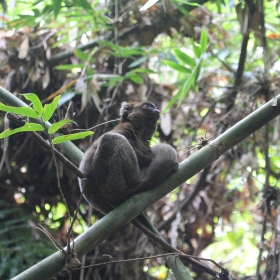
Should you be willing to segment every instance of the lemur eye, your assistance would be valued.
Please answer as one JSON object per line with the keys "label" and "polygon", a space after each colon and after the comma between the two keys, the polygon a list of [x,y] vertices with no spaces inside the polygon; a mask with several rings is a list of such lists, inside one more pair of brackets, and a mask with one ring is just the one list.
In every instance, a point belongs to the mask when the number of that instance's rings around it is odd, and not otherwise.
{"label": "lemur eye", "polygon": [[154,105],[150,103],[145,103],[147,104],[143,104],[143,108],[148,109],[154,109]]}

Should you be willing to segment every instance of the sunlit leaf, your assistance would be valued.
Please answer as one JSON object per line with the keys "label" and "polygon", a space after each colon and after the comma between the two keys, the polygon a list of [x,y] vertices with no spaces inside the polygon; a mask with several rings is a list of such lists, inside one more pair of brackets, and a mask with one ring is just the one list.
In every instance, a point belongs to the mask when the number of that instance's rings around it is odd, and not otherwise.
{"label": "sunlit leaf", "polygon": [[84,138],[94,133],[91,131],[86,131],[88,132],[83,132],[77,133],[66,135],[59,136],[53,139],[52,142],[53,144],[57,144],[62,143],[68,141],[80,139]]}
{"label": "sunlit leaf", "polygon": [[196,63],[194,59],[189,56],[185,53],[178,49],[174,49],[174,52],[177,58],[185,64],[186,64],[192,67],[195,67]]}
{"label": "sunlit leaf", "polygon": [[194,83],[195,77],[195,75],[196,71],[194,71],[188,78],[184,84],[183,83],[181,94],[179,100],[178,107],[179,107],[186,97],[189,91],[189,90]]}
{"label": "sunlit leaf", "polygon": [[172,61],[166,60],[164,60],[164,64],[165,63],[171,68],[180,72],[186,73],[190,74],[191,72],[191,70],[187,68]]}
{"label": "sunlit leaf", "polygon": [[23,96],[28,100],[32,102],[34,110],[41,116],[43,111],[43,107],[41,102],[37,95],[33,93],[30,93],[26,94],[19,94]]}
{"label": "sunlit leaf", "polygon": [[76,65],[70,64],[65,64],[63,65],[59,65],[55,67],[55,69],[60,70],[70,70],[76,68],[83,68],[84,66],[84,64],[74,64]]}
{"label": "sunlit leaf", "polygon": [[165,113],[167,110],[171,108],[171,107],[177,100],[180,96],[182,91],[182,88],[180,88],[177,93],[173,96],[167,105],[164,109],[162,113]]}
{"label": "sunlit leaf", "polygon": [[199,58],[200,58],[201,54],[201,46],[199,44],[193,43],[193,51],[196,57]]}
{"label": "sunlit leaf", "polygon": [[51,102],[53,103],[47,104],[45,105],[43,109],[43,112],[42,117],[45,122],[49,120],[52,116],[57,107],[58,101],[59,103],[60,95],[56,97],[55,97],[53,101]]}
{"label": "sunlit leaf", "polygon": [[197,7],[201,7],[201,5],[197,3],[193,2],[189,2],[185,0],[175,0],[175,2],[182,3],[185,5],[187,5]]}
{"label": "sunlit leaf", "polygon": [[142,77],[134,75],[130,75],[132,76],[126,76],[134,82],[138,84],[143,84],[143,80]]}
{"label": "sunlit leaf", "polygon": [[23,126],[18,128],[12,129],[14,130],[8,129],[4,131],[0,134],[0,138],[4,138],[9,136],[20,132],[37,131],[44,131],[44,127],[42,125],[34,123],[27,123]]}
{"label": "sunlit leaf", "polygon": [[126,75],[129,75],[133,73],[150,73],[148,74],[152,73],[156,73],[152,70],[147,68],[138,68],[134,69],[128,72]]}
{"label": "sunlit leaf", "polygon": [[55,205],[57,206],[52,207],[51,211],[52,211],[54,221],[55,220],[59,220],[61,217],[62,216],[66,213],[67,209],[64,203],[60,202],[59,202]]}
{"label": "sunlit leaf", "polygon": [[194,82],[196,82],[199,76],[203,61],[203,60],[201,57],[195,71],[195,78]]}
{"label": "sunlit leaf", "polygon": [[19,28],[23,26],[28,26],[33,25],[36,20],[36,16],[26,15],[19,15],[19,19],[17,19],[13,21],[7,23],[9,28]]}
{"label": "sunlit leaf", "polygon": [[6,112],[8,112],[16,114],[33,118],[39,118],[40,116],[35,110],[29,107],[18,107],[8,106],[0,102],[0,110]]}
{"label": "sunlit leaf", "polygon": [[56,123],[54,123],[49,127],[48,132],[50,134],[52,134],[56,132],[57,131],[66,124],[69,123],[76,123],[72,120],[68,119],[63,119],[65,120],[62,120]]}
{"label": "sunlit leaf", "polygon": [[114,54],[118,57],[129,57],[137,55],[141,55],[146,52],[145,51],[137,47],[135,48],[124,48],[120,53],[116,54]]}
{"label": "sunlit leaf", "polygon": [[206,41],[208,41],[207,32],[205,28],[203,28],[201,33],[200,40],[201,51],[202,53],[206,51],[207,50],[207,46],[208,42]]}

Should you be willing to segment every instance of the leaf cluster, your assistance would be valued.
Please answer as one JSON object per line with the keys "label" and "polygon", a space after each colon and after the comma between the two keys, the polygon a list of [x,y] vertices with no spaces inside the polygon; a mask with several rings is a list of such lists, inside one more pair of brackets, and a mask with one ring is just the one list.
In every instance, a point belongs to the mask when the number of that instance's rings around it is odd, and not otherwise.
{"label": "leaf cluster", "polygon": [[[16,107],[8,106],[0,102],[0,110],[8,113],[12,113],[24,117],[36,118],[36,119],[40,118],[42,121],[44,123],[50,120],[54,113],[57,108],[60,96],[55,97],[53,101],[49,104],[45,104],[44,107],[36,94],[31,93],[29,94],[22,94],[27,100],[31,101],[31,106],[34,108],[28,107]],[[32,132],[44,131],[46,128],[41,124],[31,122],[27,121],[23,126],[13,129],[8,128],[0,134],[0,138],[4,138],[20,132]],[[82,132],[65,135],[59,136],[52,138],[52,143],[57,144],[72,140],[81,139],[94,133],[90,131],[85,131],[87,132]],[[51,136],[61,129],[64,126],[69,123],[76,123],[72,120],[68,119],[64,119],[60,121],[50,125],[47,131],[50,136]]]}

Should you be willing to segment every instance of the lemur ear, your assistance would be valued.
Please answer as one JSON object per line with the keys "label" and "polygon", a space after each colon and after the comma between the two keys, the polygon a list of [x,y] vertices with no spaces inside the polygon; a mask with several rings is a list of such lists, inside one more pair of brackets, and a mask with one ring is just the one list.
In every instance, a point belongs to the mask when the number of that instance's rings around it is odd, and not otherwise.
{"label": "lemur ear", "polygon": [[128,115],[131,110],[132,106],[128,103],[126,102],[122,102],[120,112],[121,120],[125,120],[126,119]]}

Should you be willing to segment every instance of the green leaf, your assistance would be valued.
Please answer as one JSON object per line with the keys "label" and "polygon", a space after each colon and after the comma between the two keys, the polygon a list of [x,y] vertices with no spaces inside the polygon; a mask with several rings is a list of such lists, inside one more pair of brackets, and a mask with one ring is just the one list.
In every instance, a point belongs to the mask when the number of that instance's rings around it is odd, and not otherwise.
{"label": "green leaf", "polygon": [[81,70],[84,66],[84,64],[74,64],[76,65],[70,64],[66,64],[62,65],[59,65],[55,67],[55,69],[60,70],[70,70],[76,68],[81,68]]}
{"label": "green leaf", "polygon": [[32,93],[27,93],[29,94],[19,94],[23,96],[28,100],[32,102],[34,110],[41,116],[43,112],[43,107],[41,102],[37,95]]}
{"label": "green leaf", "polygon": [[201,46],[199,44],[193,43],[193,51],[196,57],[199,58],[200,58],[201,54]]}
{"label": "green leaf", "polygon": [[127,77],[134,82],[138,84],[143,84],[143,80],[142,77],[134,75],[129,76],[129,74]]}
{"label": "green leaf", "polygon": [[81,50],[77,49],[74,50],[74,55],[78,58],[84,61],[85,61],[89,58],[89,54],[87,54]]}
{"label": "green leaf", "polygon": [[179,107],[187,95],[189,90],[194,83],[195,77],[196,70],[195,72],[194,70],[185,83],[183,84],[181,94],[179,100],[178,107]]}
{"label": "green leaf", "polygon": [[187,68],[172,61],[166,60],[164,60],[164,64],[165,62],[169,67],[178,71],[181,72],[190,74],[192,72],[191,70]]}
{"label": "green leaf", "polygon": [[54,15],[56,19],[58,15],[61,8],[61,4],[62,0],[53,0],[52,3],[54,14]]}
{"label": "green leaf", "polygon": [[202,53],[206,51],[207,50],[207,46],[208,42],[207,32],[205,28],[203,28],[201,34],[200,39],[201,51]]}
{"label": "green leaf", "polygon": [[102,45],[110,47],[115,51],[121,51],[122,49],[123,48],[119,46],[108,41],[98,41],[99,45]]}
{"label": "green leaf", "polygon": [[84,138],[94,133],[91,131],[86,131],[88,132],[83,132],[77,133],[66,135],[59,136],[53,139],[52,142],[53,144],[57,144],[62,143],[68,141],[80,139]]}
{"label": "green leaf", "polygon": [[145,56],[141,57],[138,59],[134,61],[127,67],[132,68],[136,66],[137,66],[145,61],[149,58],[148,56]]}
{"label": "green leaf", "polygon": [[112,50],[111,52],[114,56],[119,57],[130,57],[134,55],[142,55],[146,54],[146,49],[142,47],[121,47],[110,42],[106,41],[98,41],[99,44],[102,45],[110,47]]}
{"label": "green leaf", "polygon": [[56,97],[55,97],[53,101],[51,102],[53,103],[47,104],[45,105],[43,111],[42,117],[44,122],[48,121],[52,116],[56,109],[58,103],[61,96],[60,95]]}
{"label": "green leaf", "polygon": [[18,128],[12,129],[14,130],[8,129],[4,131],[0,134],[0,138],[4,138],[9,136],[20,132],[35,131],[44,131],[44,127],[42,125],[34,123],[27,123],[23,126]]}
{"label": "green leaf", "polygon": [[195,81],[193,82],[196,82],[200,73],[201,67],[202,69],[203,59],[202,58],[200,59],[195,71]]}
{"label": "green leaf", "polygon": [[174,52],[177,58],[185,64],[186,64],[192,67],[195,67],[196,63],[194,59],[189,56],[185,53],[178,49],[174,49]]}
{"label": "green leaf", "polygon": [[[184,6],[179,4],[180,1],[179,0],[177,4],[176,2],[178,1],[174,1],[173,3],[175,7],[177,7],[178,10],[184,15],[190,17],[190,13],[189,12]],[[185,4],[186,2],[187,1],[183,0],[184,2]]]}
{"label": "green leaf", "polygon": [[81,7],[84,8],[85,12],[86,11],[92,10],[92,8],[88,1],[86,0],[76,0],[76,4]]}
{"label": "green leaf", "polygon": [[124,48],[121,52],[120,54],[116,54],[117,57],[129,57],[137,55],[142,55],[146,52],[144,50],[140,49],[138,47],[136,48]]}
{"label": "green leaf", "polygon": [[150,74],[151,73],[155,73],[153,70],[145,68],[138,68],[134,69],[130,71],[125,75],[128,76],[131,74],[138,73],[146,73]]}
{"label": "green leaf", "polygon": [[176,94],[174,95],[176,96],[173,96],[167,105],[164,109],[162,113],[163,114],[174,104],[181,94],[182,90],[182,88],[180,88]]}
{"label": "green leaf", "polygon": [[222,12],[222,7],[221,2],[223,1],[217,1],[216,4],[217,9],[219,14],[223,13]]}
{"label": "green leaf", "polygon": [[76,123],[72,120],[68,119],[63,119],[65,120],[62,120],[56,123],[54,123],[49,127],[48,132],[49,134],[53,134],[54,133],[66,124],[69,123]]}
{"label": "green leaf", "polygon": [[40,116],[35,110],[29,107],[24,107],[26,106],[20,107],[16,107],[8,106],[0,102],[0,110],[5,111],[3,112],[8,112],[13,113],[19,115],[35,118],[39,118]]}
{"label": "green leaf", "polygon": [[187,5],[197,7],[201,7],[201,5],[197,3],[189,2],[185,0],[177,0],[174,2],[183,3],[185,5]]}

